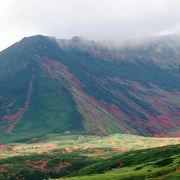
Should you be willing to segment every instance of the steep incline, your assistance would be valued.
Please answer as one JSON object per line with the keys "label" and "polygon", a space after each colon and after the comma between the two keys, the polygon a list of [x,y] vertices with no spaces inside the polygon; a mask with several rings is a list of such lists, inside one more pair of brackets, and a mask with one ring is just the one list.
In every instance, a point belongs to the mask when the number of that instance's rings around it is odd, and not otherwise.
{"label": "steep incline", "polygon": [[27,38],[9,48],[1,53],[0,58],[0,90],[1,94],[0,101],[0,131],[2,136],[5,132],[9,134],[2,138],[21,139],[28,137],[41,135],[48,133],[58,133],[58,132],[83,130],[81,114],[77,110],[74,99],[69,91],[64,85],[59,83],[43,70],[40,65],[41,57],[51,56],[51,50],[53,42],[46,37],[39,36]]}
{"label": "steep incline", "polygon": [[[149,136],[180,136],[180,68],[179,64],[180,58],[178,51],[180,44],[172,42],[164,37],[165,41],[163,39],[146,44],[145,48],[141,45],[117,49],[109,49],[94,42],[82,40],[76,37],[70,40],[57,40],[47,37],[38,35],[32,37],[26,38],[0,53],[0,130],[1,134],[8,133],[8,138],[13,139],[20,139],[24,136],[28,137],[42,135],[48,133],[56,133],[68,131],[86,131],[86,132],[100,135],[114,133],[128,133]],[[173,48],[168,44],[173,44]],[[162,43],[166,41],[170,43]]]}
{"label": "steep incline", "polygon": [[67,53],[61,60],[78,78],[83,85],[85,91],[103,104],[111,113],[125,124],[137,131],[142,135],[155,135],[160,136],[171,135],[179,136],[180,116],[180,104],[179,100],[180,94],[180,54],[176,52],[180,49],[180,42],[178,36],[177,38],[163,37],[148,42],[147,41],[144,48],[142,43],[137,46],[127,47],[114,50],[99,45],[76,37],[69,41],[61,40],[59,42],[60,47]]}

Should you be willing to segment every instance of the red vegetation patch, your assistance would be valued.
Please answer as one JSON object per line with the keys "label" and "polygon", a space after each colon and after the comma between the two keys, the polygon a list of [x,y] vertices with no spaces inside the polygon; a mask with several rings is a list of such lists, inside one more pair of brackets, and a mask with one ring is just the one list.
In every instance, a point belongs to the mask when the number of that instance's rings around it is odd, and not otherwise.
{"label": "red vegetation patch", "polygon": [[45,152],[45,154],[50,155],[50,156],[53,155],[53,152]]}
{"label": "red vegetation patch", "polygon": [[175,137],[180,137],[180,133],[176,133],[178,134],[175,134]]}
{"label": "red vegetation patch", "polygon": [[38,162],[34,162],[34,164],[33,162],[34,168],[39,168]]}
{"label": "red vegetation patch", "polygon": [[45,160],[41,162],[41,168],[44,169],[47,167],[47,160],[46,162]]}
{"label": "red vegetation patch", "polygon": [[0,149],[3,150],[8,150],[9,149],[7,145],[0,145]]}
{"label": "red vegetation patch", "polygon": [[64,148],[62,152],[63,154],[67,154],[71,152],[72,151],[68,148]]}
{"label": "red vegetation patch", "polygon": [[153,132],[154,130],[155,136],[160,137],[166,137],[167,135],[167,133],[159,130],[152,129]]}
{"label": "red vegetation patch", "polygon": [[2,167],[0,167],[0,173],[7,172],[7,169]]}
{"label": "red vegetation patch", "polygon": [[162,124],[166,127],[171,128],[169,127],[174,127],[174,123],[170,120],[166,118],[161,115],[157,116],[157,118],[158,124],[160,122]]}
{"label": "red vegetation patch", "polygon": [[58,147],[57,146],[56,144],[44,144],[46,145],[42,145],[50,149],[54,149]]}
{"label": "red vegetation patch", "polygon": [[110,107],[111,113],[115,115],[118,115],[119,111],[119,109],[116,105],[112,104]]}
{"label": "red vegetation patch", "polygon": [[15,146],[11,149],[14,151],[17,151],[22,150],[22,147],[20,146]]}
{"label": "red vegetation patch", "polygon": [[47,161],[46,160],[42,160],[41,162],[34,161],[33,164],[34,168],[39,169],[45,169],[47,166]]}
{"label": "red vegetation patch", "polygon": [[19,111],[12,115],[6,115],[2,117],[2,120],[5,120],[9,122],[13,122],[17,119],[20,118],[23,112],[23,111],[22,107],[20,110],[19,108]]}
{"label": "red vegetation patch", "polygon": [[151,123],[153,127],[157,127],[158,125],[158,123],[154,117],[150,116],[147,117],[147,118],[150,123]]}
{"label": "red vegetation patch", "polygon": [[161,115],[160,115],[156,117],[149,116],[148,119],[148,120],[152,125],[152,126],[156,128],[158,125],[161,126],[165,127],[166,128],[170,128],[174,127],[174,123],[170,120]]}
{"label": "red vegetation patch", "polygon": [[[2,118],[2,120],[7,121],[9,124],[8,128],[6,129],[6,133],[11,134],[13,129],[14,129],[15,126],[21,119],[26,110],[28,109],[30,101],[32,95],[33,87],[33,81],[35,77],[35,74],[33,73],[29,82],[27,95],[26,100],[23,107],[18,110],[15,114],[9,115],[4,115]],[[10,104],[10,108],[12,105],[14,104]]]}

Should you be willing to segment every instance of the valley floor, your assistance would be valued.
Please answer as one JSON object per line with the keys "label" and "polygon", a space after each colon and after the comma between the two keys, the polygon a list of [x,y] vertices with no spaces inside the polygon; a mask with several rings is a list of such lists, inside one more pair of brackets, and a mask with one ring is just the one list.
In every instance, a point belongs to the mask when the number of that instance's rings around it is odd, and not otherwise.
{"label": "valley floor", "polygon": [[93,179],[91,180],[112,179],[136,180],[145,179],[180,179],[180,138],[154,138],[117,134],[103,137],[87,135],[75,135],[67,134],[61,135],[53,134],[42,138],[34,139],[26,143],[18,143],[4,144],[0,145],[0,180],[15,180],[22,179],[27,180],[56,179],[63,178],[69,180],[86,180]]}

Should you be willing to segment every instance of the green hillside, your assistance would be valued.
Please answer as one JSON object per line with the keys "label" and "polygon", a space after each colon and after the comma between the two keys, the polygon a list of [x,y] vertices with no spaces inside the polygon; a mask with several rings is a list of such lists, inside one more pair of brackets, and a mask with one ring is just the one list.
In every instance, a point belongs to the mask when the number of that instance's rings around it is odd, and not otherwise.
{"label": "green hillside", "polygon": [[150,178],[154,179],[175,178],[179,177],[180,159],[180,138],[149,138],[137,136],[125,135],[117,134],[104,137],[97,136],[77,135],[60,135],[55,134],[53,135],[49,135],[40,139],[32,139],[31,141],[24,143],[19,143],[5,144],[0,146],[0,179],[5,180],[15,180],[22,179],[26,180],[35,179],[39,180],[46,179],[59,179],[60,177],[66,179],[145,179]]}
{"label": "green hillside", "polygon": [[[64,85],[59,83],[40,68],[40,64],[35,57],[37,53],[41,54],[41,48],[36,49],[41,43],[42,40],[44,44],[49,41],[46,37],[38,39],[27,42],[25,40],[20,43],[13,46],[1,53],[0,59],[1,61],[0,67],[1,71],[0,78],[0,83],[4,85],[0,87],[1,96],[0,103],[1,108],[0,113],[1,117],[0,126],[1,138],[4,139],[14,140],[30,138],[33,136],[38,136],[53,132],[63,132],[69,130],[75,131],[76,130],[83,130],[82,121],[82,117],[76,107],[75,102],[70,92]],[[7,135],[4,135],[6,131]]]}
{"label": "green hillside", "polygon": [[[139,47],[116,49],[110,49],[91,41],[87,43],[77,37],[69,40],[59,40],[44,36],[38,35],[23,39],[0,53],[0,137],[3,142],[24,141],[34,137],[40,137],[52,133],[62,133],[69,131],[72,133],[81,133],[101,135],[106,135],[116,133],[133,134],[146,136],[169,137],[179,137],[179,128],[180,82],[178,58],[174,55],[172,59],[167,55],[164,63],[163,51],[158,54],[155,49],[166,41],[166,37],[160,41],[151,43],[145,50]],[[169,50],[166,54],[172,54],[173,49],[168,46]],[[177,50],[179,46],[177,43]]]}
{"label": "green hillside", "polygon": [[179,169],[180,165],[179,160],[180,162],[180,150],[179,146],[158,148],[138,151],[134,151],[124,154],[120,156],[116,156],[106,161],[98,162],[81,169],[79,171],[72,174],[69,176],[81,176],[83,177],[64,178],[70,180],[82,180],[98,180],[102,179],[111,180],[129,180],[134,179],[132,180],[155,179],[180,179],[180,173]]}

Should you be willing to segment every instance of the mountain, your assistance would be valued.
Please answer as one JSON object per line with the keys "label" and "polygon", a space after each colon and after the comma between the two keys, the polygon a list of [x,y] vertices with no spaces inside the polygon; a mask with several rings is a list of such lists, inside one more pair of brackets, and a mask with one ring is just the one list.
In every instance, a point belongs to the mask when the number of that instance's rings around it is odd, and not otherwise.
{"label": "mountain", "polygon": [[157,37],[135,44],[128,44],[119,48],[111,48],[93,41],[89,41],[79,37],[75,37],[69,40],[55,38],[38,35],[25,38],[0,53],[0,134],[2,139],[6,139],[7,141],[20,140],[52,133],[79,132],[92,134],[103,135],[114,133],[124,133],[141,135],[146,136],[180,136],[180,37],[175,35]]}

